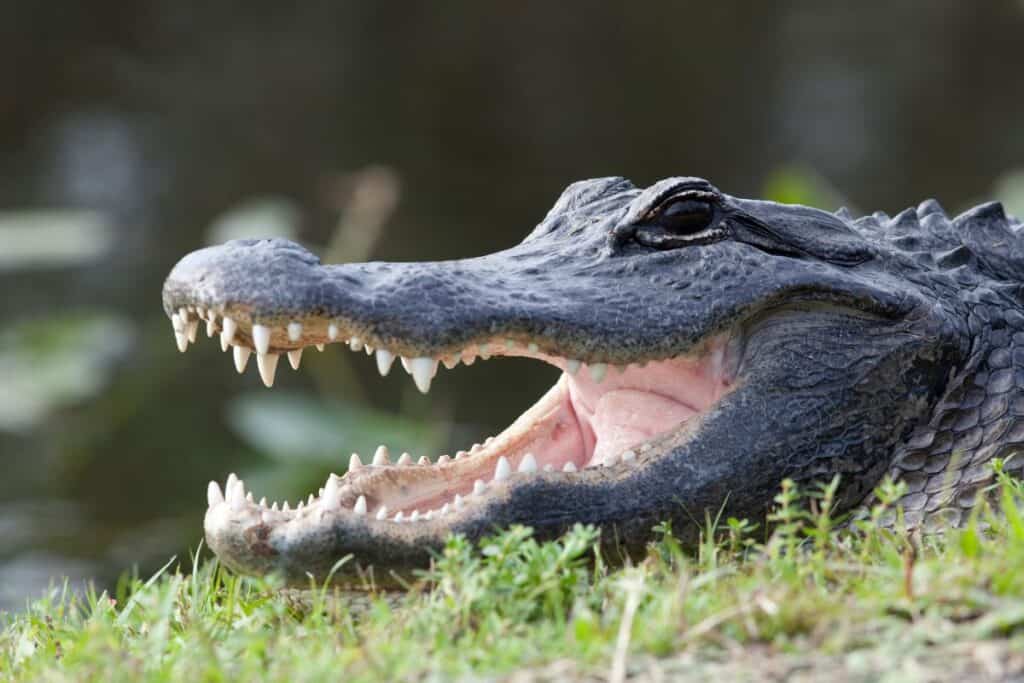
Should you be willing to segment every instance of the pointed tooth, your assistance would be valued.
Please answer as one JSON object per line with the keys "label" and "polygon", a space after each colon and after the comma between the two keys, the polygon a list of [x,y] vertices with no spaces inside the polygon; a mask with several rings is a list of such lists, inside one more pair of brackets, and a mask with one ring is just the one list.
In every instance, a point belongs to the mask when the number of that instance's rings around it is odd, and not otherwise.
{"label": "pointed tooth", "polygon": [[535,457],[532,453],[527,453],[519,463],[517,471],[523,473],[535,472],[539,469]]}
{"label": "pointed tooth", "polygon": [[309,494],[307,501],[307,505],[311,505],[314,503],[315,497],[313,494]]}
{"label": "pointed tooth", "polygon": [[566,371],[571,375],[576,375],[582,365],[581,361],[574,359],[568,359],[566,362]]}
{"label": "pointed tooth", "polygon": [[453,503],[455,510],[461,510],[464,506],[464,500],[460,494],[456,494]]}
{"label": "pointed tooth", "polygon": [[240,374],[244,373],[252,351],[246,347],[236,346],[233,349],[234,364],[237,371]]}
{"label": "pointed tooth", "polygon": [[435,518],[435,511],[433,510],[428,510],[425,514],[424,516],[425,520],[429,521]]}
{"label": "pointed tooth", "polygon": [[590,375],[594,382],[599,383],[603,381],[607,373],[607,364],[601,363],[589,365]]}
{"label": "pointed tooth", "polygon": [[305,501],[300,500],[297,505],[296,507],[296,511],[298,511],[302,510],[305,506]]}
{"label": "pointed tooth", "polygon": [[476,356],[471,354],[470,352],[465,352],[462,357],[462,361],[465,365],[470,366],[475,362]]}
{"label": "pointed tooth", "polygon": [[551,464],[545,464],[542,469],[543,472],[554,472],[554,466]]}
{"label": "pointed tooth", "polygon": [[269,388],[273,386],[277,365],[279,358],[278,354],[265,354],[261,353],[257,355],[257,363],[260,376],[265,386]]}
{"label": "pointed tooth", "polygon": [[358,351],[362,350],[363,344],[361,340],[357,337],[353,337],[348,341],[349,346],[352,351]]}
{"label": "pointed tooth", "polygon": [[494,436],[490,436],[486,438],[484,442],[484,446],[488,446],[493,442],[495,437]]}
{"label": "pointed tooth", "polygon": [[486,485],[483,481],[478,479],[474,482],[472,494],[475,495],[480,495],[484,493],[486,489]]}
{"label": "pointed tooth", "polygon": [[272,504],[270,509],[275,512],[279,510],[278,504],[275,500]]}
{"label": "pointed tooth", "polygon": [[188,339],[189,343],[195,343],[198,327],[198,319],[196,320],[189,321],[186,327],[186,332]]}
{"label": "pointed tooth", "polygon": [[239,511],[244,507],[245,499],[244,484],[240,480],[235,482],[235,484],[228,492],[228,501],[229,505],[233,511]]}
{"label": "pointed tooth", "polygon": [[386,519],[388,515],[388,509],[386,505],[382,505],[379,509],[376,514],[376,520],[382,521]]}
{"label": "pointed tooth", "polygon": [[271,333],[269,327],[255,323],[252,328],[252,338],[255,349],[259,354],[266,354],[269,348]]}
{"label": "pointed tooth", "polygon": [[457,366],[459,362],[459,358],[458,354],[453,356],[447,356],[442,358],[442,362],[445,368],[450,370]]}
{"label": "pointed tooth", "polygon": [[494,481],[502,481],[508,478],[512,472],[510,463],[503,455],[499,459],[495,469],[494,477]]}
{"label": "pointed tooth", "polygon": [[174,332],[175,339],[178,350],[182,353],[186,352],[189,344],[189,340],[187,332]]}
{"label": "pointed tooth", "polygon": [[210,481],[208,485],[207,493],[208,507],[211,508],[225,501],[224,496],[217,482],[215,481]]}
{"label": "pointed tooth", "polygon": [[364,351],[366,355],[370,356],[374,354],[374,347],[368,344],[364,344]]}
{"label": "pointed tooth", "polygon": [[439,457],[436,464],[441,465],[446,464],[451,461],[451,459],[449,455],[445,454]]}
{"label": "pointed tooth", "polygon": [[353,508],[353,512],[357,515],[364,516],[367,514],[367,503],[366,499],[364,495],[360,495],[357,500]]}
{"label": "pointed tooth", "polygon": [[441,516],[446,515],[449,513],[450,509],[450,504],[446,502],[440,509],[440,513],[439,513]]}
{"label": "pointed tooth", "polygon": [[288,501],[284,501],[284,502],[281,509],[283,512],[290,512],[291,510]]}
{"label": "pointed tooth", "polygon": [[200,307],[196,307],[196,313],[199,318],[204,319],[205,319],[207,315],[207,311],[204,308]]}
{"label": "pointed tooth", "polygon": [[187,308],[181,306],[178,310],[179,317],[183,323],[187,323],[190,317]]}
{"label": "pointed tooth", "polygon": [[377,349],[375,353],[376,355],[376,361],[378,370],[381,376],[387,376],[394,361],[394,355],[386,349]]}
{"label": "pointed tooth", "polygon": [[329,476],[325,484],[321,496],[321,506],[326,509],[332,509],[337,507],[339,503],[339,492],[337,480],[334,476]]}
{"label": "pointed tooth", "polygon": [[326,346],[322,343],[318,343],[314,345],[318,352],[323,352],[325,347]]}
{"label": "pointed tooth", "polygon": [[228,476],[226,480],[225,489],[225,493],[229,493],[238,481],[236,474],[232,472]]}
{"label": "pointed tooth", "polygon": [[259,506],[262,508],[266,508],[267,506],[267,501],[266,497],[262,497],[259,502]]}
{"label": "pointed tooth", "polygon": [[419,465],[429,465],[431,464],[430,459],[425,456],[421,456],[417,461],[418,466]]}
{"label": "pointed tooth", "polygon": [[376,466],[390,465],[390,454],[388,448],[384,445],[380,445],[376,450],[371,463]]}
{"label": "pointed tooth", "polygon": [[293,321],[288,324],[287,329],[288,339],[293,342],[297,342],[301,337],[303,328],[301,323]]}
{"label": "pointed tooth", "polygon": [[455,460],[460,460],[469,456],[469,452],[462,450],[458,451],[457,451],[455,456]]}
{"label": "pointed tooth", "polygon": [[404,521],[404,517],[402,511],[398,511],[395,515],[393,519],[395,523],[401,523]]}
{"label": "pointed tooth", "polygon": [[562,471],[567,473],[576,472],[577,468],[573,462],[568,462],[563,466]]}
{"label": "pointed tooth", "polygon": [[635,462],[637,458],[636,452],[632,450],[628,450],[623,452],[621,456],[622,462],[627,463]]}
{"label": "pointed tooth", "polygon": [[289,363],[293,370],[298,370],[300,366],[303,349],[299,348],[300,349],[295,349],[288,352],[288,357]]}
{"label": "pointed tooth", "polygon": [[327,330],[327,334],[329,341],[333,342],[337,339],[339,331],[338,326],[336,323],[333,322],[328,324]]}
{"label": "pointed tooth", "polygon": [[185,324],[183,320],[179,314],[176,311],[171,317],[172,327],[174,331],[180,333],[185,331]]}
{"label": "pointed tooth", "polygon": [[412,459],[411,455],[407,452],[403,452],[400,456],[397,461],[397,465],[402,466],[412,465]]}
{"label": "pointed tooth", "polygon": [[208,338],[212,338],[216,334],[217,330],[217,326],[215,316],[212,314],[206,323],[206,333]]}
{"label": "pointed tooth", "polygon": [[251,503],[255,503],[254,497],[252,492],[251,491],[246,494],[245,499],[247,502]]}
{"label": "pointed tooth", "polygon": [[432,379],[437,370],[437,366],[438,362],[434,359],[427,357],[418,357],[410,361],[412,375],[416,386],[419,391],[424,394],[429,392]]}
{"label": "pointed tooth", "polygon": [[420,514],[418,510],[414,510],[410,516],[410,520],[411,522],[415,522],[419,520],[420,518]]}
{"label": "pointed tooth", "polygon": [[358,453],[352,453],[349,460],[348,469],[349,472],[353,472],[358,470],[362,468],[363,464]]}
{"label": "pointed tooth", "polygon": [[228,347],[234,339],[235,334],[237,330],[237,323],[232,318],[225,316],[223,322],[220,336],[220,340],[222,351],[226,351]]}
{"label": "pointed tooth", "polygon": [[412,375],[411,364],[411,359],[407,358],[408,357],[401,356],[400,361],[403,368],[408,374]]}

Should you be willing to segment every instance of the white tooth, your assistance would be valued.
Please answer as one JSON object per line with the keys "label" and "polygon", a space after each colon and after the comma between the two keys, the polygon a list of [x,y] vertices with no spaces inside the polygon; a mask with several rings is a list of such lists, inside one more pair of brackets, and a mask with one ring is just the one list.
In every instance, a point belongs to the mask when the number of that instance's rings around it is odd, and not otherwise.
{"label": "white tooth", "polygon": [[418,510],[413,510],[412,515],[410,517],[410,521],[415,522],[419,520],[420,516],[420,514]]}
{"label": "white tooth", "polygon": [[287,329],[287,333],[290,341],[297,342],[301,338],[302,332],[302,324],[294,321],[288,324]]}
{"label": "white tooth", "polygon": [[436,513],[432,510],[428,510],[424,516],[425,520],[429,521],[433,519]]}
{"label": "white tooth", "polygon": [[410,376],[412,372],[411,367],[411,359],[407,358],[408,357],[400,356],[401,365]]}
{"label": "white tooth", "polygon": [[328,325],[327,330],[328,339],[332,342],[336,340],[339,332],[337,324],[332,322]]}
{"label": "white tooth", "polygon": [[265,354],[261,353],[257,355],[257,363],[260,376],[265,386],[269,388],[273,386],[277,365],[279,358],[278,354]]}
{"label": "white tooth", "polygon": [[641,445],[639,449],[641,453],[644,453],[650,451],[652,447],[650,443],[645,443]]}
{"label": "white tooth", "polygon": [[403,452],[400,456],[397,461],[397,465],[404,466],[412,464],[412,459],[411,455],[407,452]]}
{"label": "white tooth", "polygon": [[290,512],[290,508],[289,503],[288,501],[285,501],[282,506],[281,510],[284,512]]}
{"label": "white tooth", "polygon": [[257,324],[252,326],[252,338],[255,349],[259,354],[266,354],[269,349],[270,339],[271,333],[269,327]]}
{"label": "white tooth", "polygon": [[188,339],[190,343],[195,343],[198,326],[198,319],[188,322],[186,328],[186,332]]}
{"label": "white tooth", "polygon": [[455,456],[455,460],[459,460],[464,458],[468,456],[470,454],[466,451],[462,450],[458,451]]}
{"label": "white tooth", "polygon": [[358,470],[362,468],[363,464],[358,454],[359,453],[352,453],[349,460],[348,469],[349,472],[353,472]]}
{"label": "white tooth", "polygon": [[234,339],[234,336],[237,330],[237,323],[231,318],[224,316],[220,339],[222,351],[226,351],[228,347]]}
{"label": "white tooth", "polygon": [[365,343],[364,348],[365,353],[369,356],[374,354],[374,348],[370,345]]}
{"label": "white tooth", "polygon": [[527,346],[528,351],[531,353],[537,353],[539,349],[538,345],[534,342],[530,342]]}
{"label": "white tooth", "polygon": [[262,497],[259,502],[259,506],[262,508],[266,508],[267,506],[267,501],[266,497]]}
{"label": "white tooth", "polygon": [[607,364],[601,363],[589,365],[590,375],[594,382],[599,383],[603,380],[607,372]]}
{"label": "white tooth", "polygon": [[244,373],[252,351],[246,347],[236,346],[233,349],[234,364],[237,371],[240,374]]}
{"label": "white tooth", "polygon": [[484,446],[486,446],[490,445],[493,441],[495,437],[491,436],[490,436],[486,438],[484,442]]}
{"label": "white tooth", "polygon": [[478,355],[485,360],[489,359],[490,355],[490,349],[489,344],[481,344],[478,349]]}
{"label": "white tooth", "polygon": [[571,375],[575,375],[579,370],[582,364],[581,361],[573,359],[568,359],[566,362],[566,371]]}
{"label": "white tooth", "polygon": [[622,453],[621,458],[624,463],[635,462],[637,457],[636,452],[632,450],[628,450]]}
{"label": "white tooth", "polygon": [[232,510],[237,511],[241,510],[244,507],[245,501],[244,485],[240,480],[235,482],[235,484],[228,492],[228,502]]}
{"label": "white tooth", "polygon": [[403,523],[404,519],[402,511],[400,511],[395,514],[394,518],[394,522],[399,523]]}
{"label": "white tooth", "polygon": [[460,510],[464,507],[464,503],[463,499],[460,494],[456,494],[453,502],[455,510]]}
{"label": "white tooth", "polygon": [[238,481],[236,474],[232,472],[228,476],[226,480],[225,489],[225,493],[230,493],[231,490]]}
{"label": "white tooth", "polygon": [[304,507],[304,501],[300,500],[297,505],[296,507],[296,511],[301,511]]}
{"label": "white tooth", "polygon": [[307,501],[307,505],[312,505],[315,499],[315,497],[313,494],[309,494]]}
{"label": "white tooth", "polygon": [[547,464],[543,466],[542,471],[545,472],[554,472],[554,466],[551,464]]}
{"label": "white tooth", "polygon": [[439,513],[441,516],[446,515],[449,513],[450,509],[450,505],[449,503],[445,503],[441,508]]}
{"label": "white tooth", "polygon": [[326,346],[322,343],[318,343],[314,345],[318,352],[323,352],[325,347]]}
{"label": "white tooth", "polygon": [[470,451],[472,453],[476,453],[480,451],[482,449],[482,445],[479,443],[474,443],[471,448]]}
{"label": "white tooth", "polygon": [[172,328],[176,332],[184,332],[185,328],[185,324],[182,318],[176,312],[171,315]]}
{"label": "white tooth", "polygon": [[470,352],[465,352],[462,357],[462,361],[465,365],[470,366],[475,362],[476,356],[471,354]]}
{"label": "white tooth", "polygon": [[422,456],[418,459],[417,464],[420,465],[429,465],[431,464],[430,459],[425,456]]}
{"label": "white tooth", "polygon": [[501,456],[497,463],[494,475],[494,481],[502,481],[508,478],[511,474],[511,466],[508,460],[503,456]]}
{"label": "white tooth", "polygon": [[254,503],[255,502],[254,497],[252,492],[251,491],[247,493],[245,497],[246,501],[250,503]]}
{"label": "white tooth", "polygon": [[189,343],[187,332],[175,332],[175,338],[178,350],[182,353],[186,352],[188,347]]}
{"label": "white tooth", "polygon": [[382,521],[386,519],[388,514],[388,509],[386,505],[382,505],[376,514],[376,519]]}
{"label": "white tooth", "polygon": [[339,496],[337,479],[332,476],[327,479],[321,495],[321,506],[326,509],[332,509],[337,507],[339,503]]}
{"label": "white tooth", "polygon": [[527,473],[537,471],[538,467],[535,457],[532,453],[527,453],[518,465],[518,472]]}
{"label": "white tooth", "polygon": [[445,454],[440,456],[437,461],[438,466],[439,465],[446,464],[451,461],[451,459],[449,455]]}
{"label": "white tooth", "polygon": [[217,326],[215,320],[215,316],[211,315],[206,324],[206,333],[208,338],[212,338],[217,331]]}
{"label": "white tooth", "polygon": [[322,487],[320,487],[318,492],[317,495],[318,496],[322,497],[324,493],[324,488]]}
{"label": "white tooth", "polygon": [[278,511],[278,504],[275,500],[272,504],[270,509],[275,512]]}
{"label": "white tooth", "polygon": [[603,466],[608,467],[615,465],[618,461],[618,456],[615,454],[610,454],[605,457],[602,463]]}
{"label": "white tooth", "polygon": [[563,472],[576,472],[577,468],[573,462],[566,462],[562,469]]}
{"label": "white tooth", "polygon": [[353,512],[357,515],[364,516],[367,514],[367,504],[366,499],[364,495],[360,495],[357,500],[353,508]]}
{"label": "white tooth", "polygon": [[199,318],[206,318],[208,314],[207,310],[201,307],[197,307],[196,312]]}
{"label": "white tooth", "polygon": [[376,361],[378,370],[381,376],[387,376],[394,361],[394,355],[389,351],[385,349],[376,349]]}
{"label": "white tooth", "polygon": [[352,351],[358,351],[362,350],[363,346],[362,341],[357,337],[352,337],[349,341],[349,346]]}
{"label": "white tooth", "polygon": [[453,356],[447,356],[442,358],[442,362],[446,369],[450,370],[457,366],[459,362],[459,355]]}
{"label": "white tooth", "polygon": [[376,466],[390,465],[390,456],[389,451],[385,445],[380,445],[376,450],[371,463]]}
{"label": "white tooth", "polygon": [[217,482],[213,481],[209,481],[207,492],[208,506],[211,508],[221,503],[225,500],[222,492]]}
{"label": "white tooth", "polygon": [[299,348],[288,352],[288,357],[289,363],[293,370],[298,370],[300,366],[303,349]]}
{"label": "white tooth", "polygon": [[432,379],[437,370],[438,361],[428,357],[420,357],[410,360],[411,372],[416,386],[419,391],[424,394],[429,392]]}
{"label": "white tooth", "polygon": [[486,489],[486,485],[483,481],[478,479],[474,482],[473,489],[473,495],[480,495],[484,493]]}

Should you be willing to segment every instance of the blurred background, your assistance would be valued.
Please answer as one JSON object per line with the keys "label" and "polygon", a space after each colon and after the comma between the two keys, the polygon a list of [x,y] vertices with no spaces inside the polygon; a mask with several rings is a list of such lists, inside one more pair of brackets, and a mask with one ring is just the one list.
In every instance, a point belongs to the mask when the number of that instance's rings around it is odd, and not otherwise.
{"label": "blurred background", "polygon": [[952,212],[993,197],[1024,215],[1024,1],[793,2],[561,3],[197,3],[151,0],[52,3],[0,1],[0,509],[0,609],[17,609],[59,576],[108,584],[128,569],[148,574],[174,555],[184,559],[200,540],[206,481],[236,471],[260,493],[294,500],[343,466],[352,450],[370,454],[382,435],[392,449],[433,456],[463,447],[504,427],[555,379],[554,369],[510,359],[442,373],[424,398],[401,370],[381,381],[371,358],[336,348],[306,356],[300,373],[281,366],[274,391],[262,389],[254,365],[241,377],[215,341],[202,340],[181,356],[161,306],[161,285],[172,264],[190,250],[237,236],[284,235],[300,241],[329,261],[446,259],[476,255],[515,244],[541,218],[567,183],[585,177],[622,174],[643,185],[667,175],[701,175],[730,193],[863,211],[896,211],[934,195]]}

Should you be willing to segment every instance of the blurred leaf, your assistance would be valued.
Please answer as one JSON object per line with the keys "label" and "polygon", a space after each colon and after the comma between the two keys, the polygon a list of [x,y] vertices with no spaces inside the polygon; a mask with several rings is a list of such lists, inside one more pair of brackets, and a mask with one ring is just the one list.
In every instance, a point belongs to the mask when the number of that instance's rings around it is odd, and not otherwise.
{"label": "blurred leaf", "polygon": [[56,408],[93,396],[103,389],[110,377],[113,361],[125,353],[132,345],[134,330],[129,321],[112,315],[79,313],[49,317],[14,324],[0,332],[0,375],[4,380],[0,385],[0,429],[15,431],[28,430],[45,418]]}
{"label": "blurred leaf", "polygon": [[1019,169],[1005,174],[997,180],[995,188],[995,196],[1002,202],[1007,213],[1020,217],[1024,217],[1024,169]]}
{"label": "blurred leaf", "polygon": [[339,456],[357,452],[365,456],[371,455],[379,444],[384,443],[395,454],[405,451],[416,453],[436,452],[442,440],[441,429],[430,424],[373,410],[353,403],[317,400],[297,394],[278,393],[270,394],[243,394],[228,405],[228,419],[232,428],[255,449],[279,460],[301,459],[334,464],[339,461]]}
{"label": "blurred leaf", "polygon": [[229,210],[214,220],[208,229],[207,240],[210,245],[235,239],[280,237],[290,239],[295,239],[298,229],[300,213],[294,203],[287,199],[276,197],[263,197],[249,200]]}
{"label": "blurred leaf", "polygon": [[765,199],[787,204],[799,204],[833,211],[843,206],[852,209],[849,204],[824,178],[810,169],[796,165],[781,166],[770,173],[764,184],[762,195]]}
{"label": "blurred leaf", "polygon": [[0,270],[33,267],[50,267],[76,265],[96,260],[109,250],[113,242],[113,231],[103,215],[95,211],[53,209],[47,210],[0,211],[0,244],[4,245],[0,253]]}

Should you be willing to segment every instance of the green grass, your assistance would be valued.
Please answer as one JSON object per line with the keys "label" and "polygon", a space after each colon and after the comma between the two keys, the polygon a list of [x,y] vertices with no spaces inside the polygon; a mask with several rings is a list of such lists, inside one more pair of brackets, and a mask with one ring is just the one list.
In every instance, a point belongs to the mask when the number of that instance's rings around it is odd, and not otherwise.
{"label": "green grass", "polygon": [[[832,679],[951,679],[1002,674],[1024,665],[1024,501],[1020,485],[1001,476],[990,504],[978,504],[968,526],[923,536],[900,532],[896,486],[884,485],[872,514],[840,530],[828,512],[834,487],[800,493],[787,483],[778,497],[772,536],[738,520],[707,520],[705,540],[696,553],[685,553],[664,525],[644,560],[629,566],[611,567],[596,549],[597,533],[579,526],[557,542],[537,543],[525,528],[514,528],[477,546],[452,538],[433,566],[403,593],[379,594],[344,592],[320,586],[307,591],[282,591],[273,580],[237,579],[206,558],[183,568],[170,566],[146,582],[126,579],[114,594],[74,595],[65,585],[3,620],[0,636],[0,675],[16,680],[314,681],[495,679],[515,673],[516,680],[564,680],[578,677],[731,680],[787,673]],[[896,515],[894,529],[881,522]]]}

